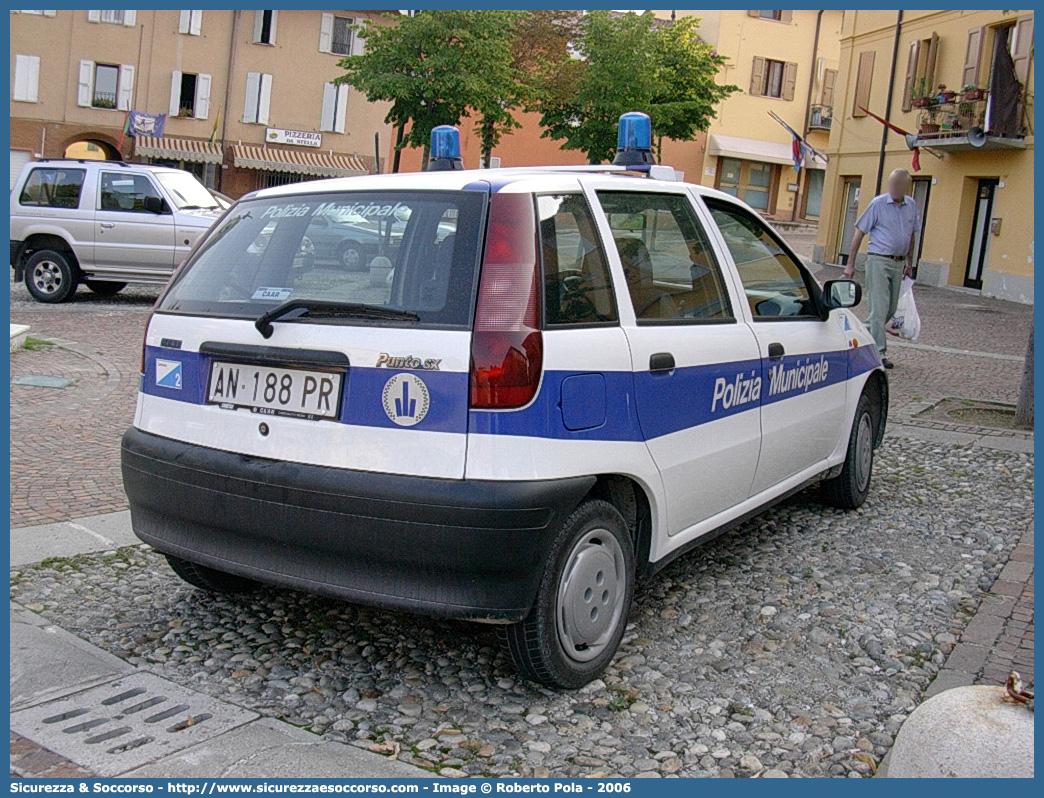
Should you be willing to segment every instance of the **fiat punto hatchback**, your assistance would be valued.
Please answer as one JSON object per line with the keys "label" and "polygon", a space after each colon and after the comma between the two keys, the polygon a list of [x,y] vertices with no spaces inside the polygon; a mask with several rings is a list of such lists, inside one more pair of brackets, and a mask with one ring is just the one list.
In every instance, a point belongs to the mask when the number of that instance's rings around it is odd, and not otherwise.
{"label": "fiat punto hatchback", "polygon": [[[123,437],[122,467],[136,535],[164,554],[180,577],[207,591],[241,591],[264,582],[380,607],[497,624],[506,651],[524,676],[548,685],[575,689],[598,676],[612,659],[624,632],[635,585],[679,555],[813,483],[834,506],[856,509],[869,493],[874,453],[884,434],[889,388],[874,342],[850,310],[861,298],[858,284],[840,280],[820,286],[785,242],[750,208],[725,193],[681,182],[672,168],[653,165],[647,116],[624,115],[614,166],[464,171],[455,129],[435,130],[430,171],[302,183],[251,193],[229,209],[194,249],[161,297],[147,326],[140,392],[133,428]],[[358,262],[346,263],[332,234],[356,241],[360,227],[372,232]]]}

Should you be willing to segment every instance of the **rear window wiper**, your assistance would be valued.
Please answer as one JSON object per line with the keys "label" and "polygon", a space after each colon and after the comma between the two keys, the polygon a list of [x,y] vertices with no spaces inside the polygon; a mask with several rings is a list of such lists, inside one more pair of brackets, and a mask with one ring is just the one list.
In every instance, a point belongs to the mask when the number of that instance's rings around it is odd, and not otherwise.
{"label": "rear window wiper", "polygon": [[256,319],[255,326],[264,338],[269,339],[273,333],[272,322],[277,321],[296,311],[305,311],[301,315],[309,315],[330,318],[368,318],[386,320],[419,321],[419,316],[415,313],[401,309],[362,303],[346,303],[306,299],[290,299],[271,309]]}

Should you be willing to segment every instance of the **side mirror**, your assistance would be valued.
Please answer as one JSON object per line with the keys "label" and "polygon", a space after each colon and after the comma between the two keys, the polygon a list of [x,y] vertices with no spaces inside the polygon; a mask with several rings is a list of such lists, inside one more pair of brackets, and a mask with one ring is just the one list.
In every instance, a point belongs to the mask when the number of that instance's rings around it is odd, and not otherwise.
{"label": "side mirror", "polygon": [[159,214],[170,213],[166,203],[161,197],[155,196],[146,196],[144,199],[144,207],[146,211],[155,214]]}
{"label": "side mirror", "polygon": [[846,308],[852,308],[858,305],[861,300],[862,294],[861,286],[857,282],[850,280],[836,280],[825,283],[823,290],[823,300],[827,310]]}

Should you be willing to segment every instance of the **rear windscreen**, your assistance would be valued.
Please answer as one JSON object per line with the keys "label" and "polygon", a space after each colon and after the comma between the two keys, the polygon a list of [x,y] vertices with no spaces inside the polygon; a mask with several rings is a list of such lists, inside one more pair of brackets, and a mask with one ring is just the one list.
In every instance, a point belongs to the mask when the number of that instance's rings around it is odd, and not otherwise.
{"label": "rear windscreen", "polygon": [[160,302],[159,311],[251,319],[291,299],[370,305],[415,313],[421,325],[463,327],[470,323],[481,244],[486,198],[484,192],[425,192],[329,193],[240,202],[220,219]]}

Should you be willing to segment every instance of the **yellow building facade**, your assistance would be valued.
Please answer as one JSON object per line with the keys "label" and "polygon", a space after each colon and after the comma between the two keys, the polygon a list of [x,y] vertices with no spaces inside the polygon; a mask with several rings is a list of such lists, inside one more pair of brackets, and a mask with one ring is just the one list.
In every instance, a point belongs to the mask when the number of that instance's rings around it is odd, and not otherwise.
{"label": "yellow building facade", "polygon": [[661,18],[700,17],[699,36],[714,47],[728,61],[717,77],[718,84],[738,86],[740,90],[719,104],[704,141],[703,164],[699,174],[686,174],[689,181],[721,189],[742,199],[768,217],[778,221],[818,222],[821,211],[826,162],[807,157],[802,171],[794,171],[791,150],[792,136],[769,115],[772,111],[822,153],[826,149],[832,124],[840,55],[843,10],[750,10],[659,10],[654,13]]}
{"label": "yellow building facade", "polygon": [[[917,246],[918,282],[979,290],[984,295],[1033,303],[1034,217],[1032,104],[1033,100],[1033,13],[1029,11],[905,11],[845,11],[840,44],[841,54],[821,220],[814,257],[818,262],[843,263],[847,260],[854,221],[881,188],[893,168],[913,169],[911,145],[920,145],[920,169],[912,174],[921,222]],[[910,139],[890,131],[882,144],[882,124],[862,109],[886,119],[910,134]],[[861,268],[865,250],[857,256],[857,268]]]}

